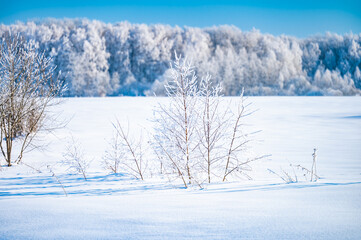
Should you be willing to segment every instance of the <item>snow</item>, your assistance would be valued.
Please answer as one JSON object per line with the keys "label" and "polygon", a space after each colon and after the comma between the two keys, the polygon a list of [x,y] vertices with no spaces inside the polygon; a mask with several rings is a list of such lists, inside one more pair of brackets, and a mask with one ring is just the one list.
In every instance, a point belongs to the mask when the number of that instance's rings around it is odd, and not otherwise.
{"label": "snow", "polygon": [[361,95],[361,77],[360,70],[361,48],[361,33],[349,33],[342,35],[328,33],[303,39],[285,35],[277,36],[254,29],[250,31],[244,31],[232,25],[215,26],[204,28],[171,26],[162,24],[134,24],[127,22],[109,23],[81,18],[83,19],[57,19],[20,22],[9,25],[0,24],[0,41],[7,32],[18,33],[38,44],[40,52],[44,51],[46,56],[52,56],[57,72],[63,72],[59,77],[67,83],[67,96],[81,96],[148,95],[153,96],[155,91],[158,95],[164,95],[164,85],[169,79],[169,63],[175,59],[174,51],[193,60],[199,78],[204,77],[209,73],[214,84],[222,83],[223,93],[230,96],[238,96],[244,86],[246,95],[311,95],[346,96]]}
{"label": "snow", "polygon": [[[167,98],[124,97],[120,98],[69,98],[56,110],[62,112],[62,118],[70,120],[66,127],[58,130],[52,135],[42,136],[44,141],[51,141],[47,151],[34,151],[24,156],[25,163],[42,171],[38,173],[25,165],[2,168],[0,172],[0,239],[361,239],[361,147],[361,97],[252,97],[248,99],[253,109],[260,109],[247,119],[249,130],[263,130],[256,135],[253,151],[262,154],[272,154],[272,157],[253,163],[252,179],[206,185],[202,191],[196,188],[185,189],[177,182],[171,182],[156,175],[143,182],[124,174],[111,174],[102,168],[101,160],[113,130],[111,122],[117,118],[124,124],[129,123],[132,134],[137,135],[142,131],[151,131],[152,108],[159,102],[166,102]],[[92,160],[87,182],[80,175],[68,174],[59,162],[63,159],[62,155],[71,136],[79,140],[88,158]],[[281,168],[290,172],[289,163],[311,167],[313,150],[318,148],[317,169],[321,179],[316,182],[308,182],[299,173],[299,183],[286,184],[278,177],[268,172],[268,168],[278,172]],[[68,197],[64,195],[61,187],[47,169],[47,165],[51,166],[66,189]]]}

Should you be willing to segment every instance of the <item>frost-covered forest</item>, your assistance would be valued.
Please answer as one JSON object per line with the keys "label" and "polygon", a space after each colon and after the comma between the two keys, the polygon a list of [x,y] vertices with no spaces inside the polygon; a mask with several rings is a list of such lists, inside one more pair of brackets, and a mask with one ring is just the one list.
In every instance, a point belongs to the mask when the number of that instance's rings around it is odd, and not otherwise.
{"label": "frost-covered forest", "polygon": [[49,20],[23,23],[19,22],[12,25],[0,25],[0,36],[9,30],[13,33],[21,32],[27,39],[33,39],[40,49],[53,58],[57,73],[61,72],[60,78],[68,84],[66,96],[102,96],[125,95],[152,95],[154,91],[159,95],[164,94],[164,83],[169,77],[169,63],[174,57],[174,52],[192,59],[196,67],[198,76],[205,76],[207,72],[212,75],[213,84],[223,82],[223,94],[228,95],[238,95],[245,86],[245,95],[361,95],[361,34],[349,34],[345,35],[329,34],[302,39],[289,36],[276,36],[261,33],[257,30],[244,32],[233,26],[224,26],[205,28],[183,27],[173,27],[166,25],[133,24],[126,22],[112,24],[84,19],[66,19],[64,20]]}

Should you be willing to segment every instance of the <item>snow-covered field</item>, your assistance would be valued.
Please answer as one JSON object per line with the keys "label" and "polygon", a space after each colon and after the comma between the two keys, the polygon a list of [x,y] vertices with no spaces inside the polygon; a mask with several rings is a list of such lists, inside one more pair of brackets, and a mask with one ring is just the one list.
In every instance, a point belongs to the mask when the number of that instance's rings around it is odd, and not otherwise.
{"label": "snow-covered field", "polygon": [[[77,98],[67,99],[59,108],[62,112],[62,118],[70,120],[67,126],[44,138],[45,142],[52,141],[44,152],[34,151],[24,156],[24,163],[42,171],[39,173],[25,165],[2,168],[0,172],[0,239],[361,239],[361,97],[249,97],[253,109],[260,109],[247,119],[249,129],[262,130],[256,137],[259,141],[254,143],[253,152],[273,155],[269,158],[253,163],[252,180],[245,180],[207,185],[201,190],[195,188],[185,189],[176,182],[170,182],[158,176],[148,177],[144,183],[123,174],[113,175],[102,168],[101,160],[112,134],[113,128],[111,123],[117,118],[123,123],[129,122],[132,134],[139,135],[140,129],[151,130],[152,108],[158,102],[166,102],[167,98]],[[87,182],[79,175],[68,174],[59,163],[71,135],[80,142],[88,158],[93,160]],[[293,174],[289,164],[299,164],[311,168],[314,147],[318,148],[317,169],[321,179],[316,182],[308,182],[299,173],[299,182],[287,184],[266,169],[270,169],[279,173],[283,169]],[[69,196],[65,197],[61,187],[47,169],[47,164],[51,167],[65,187]]]}

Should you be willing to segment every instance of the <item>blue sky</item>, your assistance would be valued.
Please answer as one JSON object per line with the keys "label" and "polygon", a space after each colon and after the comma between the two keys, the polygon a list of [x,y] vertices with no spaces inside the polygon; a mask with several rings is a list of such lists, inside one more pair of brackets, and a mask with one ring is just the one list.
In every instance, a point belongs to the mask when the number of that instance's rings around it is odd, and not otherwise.
{"label": "blue sky", "polygon": [[149,24],[160,23],[173,25],[202,27],[226,24],[232,24],[245,31],[255,28],[259,29],[264,33],[270,33],[276,35],[284,34],[302,37],[318,34],[322,34],[328,31],[342,34],[351,32],[356,33],[361,33],[361,0],[325,1],[305,0],[301,1],[297,0],[255,1],[235,1],[229,0],[219,1],[207,0],[195,1],[185,0],[163,1],[159,0],[147,1],[134,0],[130,1],[100,0],[93,1],[69,0],[56,1],[52,0],[0,0],[0,23],[7,24],[14,23],[19,20],[23,21],[47,18],[86,18],[99,20],[112,23],[126,20],[133,23],[145,23]]}

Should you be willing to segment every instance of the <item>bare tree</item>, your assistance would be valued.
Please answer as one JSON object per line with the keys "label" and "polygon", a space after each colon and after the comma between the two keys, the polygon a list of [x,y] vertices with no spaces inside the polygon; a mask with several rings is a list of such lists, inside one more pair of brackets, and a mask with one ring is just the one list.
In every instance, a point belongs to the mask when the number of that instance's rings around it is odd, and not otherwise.
{"label": "bare tree", "polygon": [[68,167],[68,171],[82,174],[83,178],[87,181],[87,173],[90,166],[91,161],[87,158],[86,158],[83,150],[79,142],[77,141],[72,137],[72,140],[67,144],[65,152],[63,154],[64,159],[62,162],[63,165]]}
{"label": "bare tree", "polygon": [[114,173],[119,173],[121,163],[125,156],[126,152],[121,143],[119,134],[117,131],[109,143],[110,144],[110,148],[106,151],[104,157],[103,155],[103,160],[104,168],[108,170],[110,170]]}
{"label": "bare tree", "polygon": [[203,170],[207,173],[207,177],[208,183],[211,183],[211,176],[214,175],[218,178],[218,173],[215,172],[221,165],[221,160],[225,157],[222,153],[222,141],[225,136],[227,124],[229,120],[229,108],[222,109],[221,102],[222,104],[221,93],[222,89],[220,83],[213,88],[211,80],[211,76],[207,75],[200,83],[200,100],[201,104],[200,109],[201,122],[197,128],[200,140],[199,149],[201,154],[201,158],[204,160],[202,166],[205,166]]}
{"label": "bare tree", "polygon": [[[0,136],[1,134],[0,146],[1,152],[8,166],[11,166],[13,162],[18,163],[22,160],[24,152],[34,146],[33,141],[36,135],[42,130],[46,130],[45,123],[49,116],[48,109],[58,102],[53,99],[62,94],[64,87],[61,82],[53,78],[54,68],[52,64],[52,59],[39,52],[33,41],[27,41],[20,35],[12,35],[9,31],[0,42]],[[19,145],[19,151],[16,155],[16,161],[12,159],[13,155],[14,143]]]}
{"label": "bare tree", "polygon": [[129,136],[129,126],[127,131],[123,128],[119,121],[113,124],[116,131],[116,138],[115,138],[117,142],[114,142],[116,148],[119,154],[116,157],[112,156],[114,162],[118,167],[118,162],[125,171],[133,176],[138,179],[144,180],[144,174],[147,168],[147,162],[143,156],[142,138],[135,140]]}
{"label": "bare tree", "polygon": [[155,110],[156,120],[156,128],[155,141],[158,148],[158,152],[163,155],[169,170],[172,169],[182,180],[186,188],[196,178],[193,176],[197,171],[192,172],[193,169],[197,167],[198,163],[195,153],[199,143],[196,132],[197,111],[198,97],[199,93],[197,89],[197,83],[192,64],[186,58],[182,59],[176,55],[175,65],[171,65],[172,75],[172,80],[165,85],[167,95],[170,99],[169,106],[161,105]]}
{"label": "bare tree", "polygon": [[246,136],[243,132],[242,126],[243,124],[242,119],[245,115],[245,107],[243,99],[243,89],[242,91],[237,110],[232,128],[232,132],[231,134],[229,146],[226,155],[226,159],[224,171],[223,180],[224,181],[226,180],[227,176],[234,172],[235,170],[239,170],[243,165],[247,166],[249,161],[243,162],[239,160],[239,154],[244,148],[249,141]]}
{"label": "bare tree", "polygon": [[170,101],[169,106],[160,104],[154,113],[155,117],[155,151],[166,174],[173,174],[181,178],[185,187],[194,184],[201,186],[205,182],[211,183],[213,177],[224,181],[231,175],[248,175],[244,172],[251,170],[250,163],[264,157],[247,158],[244,153],[250,140],[243,128],[243,118],[253,112],[246,111],[247,104],[244,106],[243,91],[239,99],[237,113],[233,113],[230,108],[222,98],[221,93],[222,89],[220,84],[213,86],[209,74],[198,83],[191,63],[177,56],[175,62],[171,69],[173,73],[171,81],[164,86]]}
{"label": "bare tree", "polygon": [[226,133],[230,135],[226,138],[228,142],[229,141],[227,145],[226,154],[224,165],[224,170],[223,177],[222,181],[226,181],[230,175],[244,176],[249,179],[252,178],[245,172],[252,171],[252,167],[249,164],[253,162],[271,156],[269,155],[259,155],[248,157],[245,154],[250,148],[249,144],[254,140],[250,136],[258,132],[246,132],[244,128],[245,124],[244,118],[254,113],[254,111],[251,111],[249,107],[251,103],[245,104],[244,92],[243,88],[237,103],[237,112],[233,112],[233,117],[227,120],[226,124],[231,131],[228,133]]}

